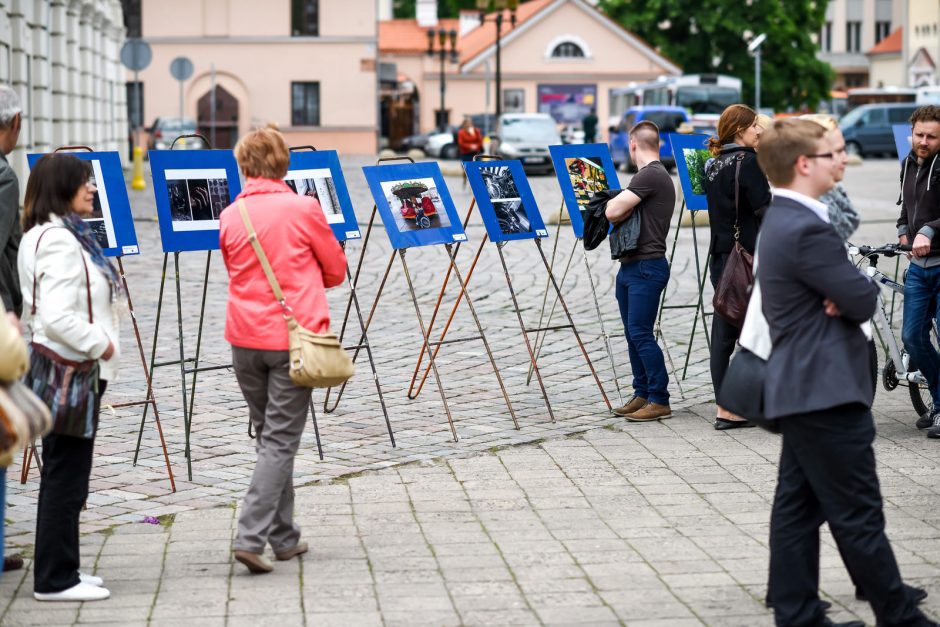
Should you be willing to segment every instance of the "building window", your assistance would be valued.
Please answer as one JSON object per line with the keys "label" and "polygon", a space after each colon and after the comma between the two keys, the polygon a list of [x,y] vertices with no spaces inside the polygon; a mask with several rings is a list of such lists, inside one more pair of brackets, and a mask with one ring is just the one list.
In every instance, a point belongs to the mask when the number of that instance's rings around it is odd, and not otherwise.
{"label": "building window", "polygon": [[845,88],[863,87],[868,85],[868,75],[861,73],[849,73],[844,75]]}
{"label": "building window", "polygon": [[123,8],[124,22],[126,30],[126,38],[142,38],[141,9],[141,0],[122,0],[121,4]]}
{"label": "building window", "polygon": [[852,53],[857,53],[861,51],[861,21],[848,21],[846,24],[846,51]]}
{"label": "building window", "polygon": [[144,125],[143,100],[143,82],[126,81],[126,100],[128,108],[128,122],[131,128],[136,128]]}
{"label": "building window", "polygon": [[525,93],[524,89],[503,89],[503,102],[502,113],[521,113],[525,112]]}
{"label": "building window", "polygon": [[292,104],[292,126],[318,126],[320,122],[319,105],[319,82],[292,82],[291,86],[292,92],[291,100]]}
{"label": "building window", "polygon": [[585,56],[584,52],[580,46],[572,42],[564,42],[555,47],[551,54],[552,58],[584,58]]}
{"label": "building window", "polygon": [[832,21],[826,21],[823,28],[820,40],[820,47],[823,52],[832,52]]}
{"label": "building window", "polygon": [[319,36],[318,21],[318,0],[292,0],[292,10],[291,15],[292,23],[291,30],[292,36]]}
{"label": "building window", "polygon": [[875,24],[875,43],[878,43],[890,34],[891,26],[891,21],[877,21]]}

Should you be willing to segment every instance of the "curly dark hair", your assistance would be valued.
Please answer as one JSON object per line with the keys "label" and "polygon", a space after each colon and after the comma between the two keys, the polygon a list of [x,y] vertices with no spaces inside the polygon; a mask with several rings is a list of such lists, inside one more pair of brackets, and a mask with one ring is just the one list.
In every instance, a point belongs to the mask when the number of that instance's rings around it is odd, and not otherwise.
{"label": "curly dark hair", "polygon": [[918,122],[940,122],[940,107],[933,105],[927,105],[916,108],[911,115],[910,120],[912,126]]}

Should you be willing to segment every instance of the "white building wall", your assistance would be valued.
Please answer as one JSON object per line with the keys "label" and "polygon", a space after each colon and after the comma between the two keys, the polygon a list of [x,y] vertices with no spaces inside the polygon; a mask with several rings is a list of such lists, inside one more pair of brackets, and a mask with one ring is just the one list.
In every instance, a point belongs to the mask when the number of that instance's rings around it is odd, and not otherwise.
{"label": "white building wall", "polygon": [[125,38],[120,0],[0,0],[0,82],[11,85],[19,94],[23,105],[23,126],[18,145],[9,159],[19,174],[22,194],[27,176],[26,155],[33,152],[47,152],[64,145],[87,145],[97,150],[125,150],[127,130],[124,75],[118,54]]}

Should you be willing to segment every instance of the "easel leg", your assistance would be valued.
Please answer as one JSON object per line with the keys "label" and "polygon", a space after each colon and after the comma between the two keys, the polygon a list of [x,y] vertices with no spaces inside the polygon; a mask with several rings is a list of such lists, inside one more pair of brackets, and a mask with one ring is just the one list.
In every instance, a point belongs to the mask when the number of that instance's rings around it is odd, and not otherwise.
{"label": "easel leg", "polygon": [[415,310],[420,329],[429,359],[436,381],[453,438],[455,442],[459,440],[447,400],[446,395],[429,342],[429,335],[427,334],[408,267],[405,258],[406,249],[399,249],[398,251],[402,264],[408,288]]}
{"label": "easel leg", "polygon": [[147,384],[146,391],[146,398],[144,406],[153,405],[154,418],[164,456],[172,492],[176,492],[175,481],[169,459],[158,411],[153,393],[151,372],[148,368],[137,321],[122,261],[122,257],[118,255],[117,260],[122,283],[127,297],[129,310],[139,355]]}
{"label": "easel leg", "polygon": [[[203,286],[203,291],[197,333],[197,340],[194,360],[193,375],[190,392],[189,409],[190,425],[191,425],[194,409],[194,403],[199,366],[199,362],[201,351],[202,331],[203,333],[205,307],[207,296],[212,252],[208,250],[207,254],[206,267]],[[189,452],[187,449],[187,457],[189,457]]]}
{"label": "easel leg", "polygon": [[588,258],[587,253],[583,245],[583,240],[581,240],[581,248],[594,303],[598,321],[600,325],[601,332],[605,345],[611,367],[615,385],[621,405],[624,404],[618,376],[609,336],[606,331],[602,314],[596,292],[595,284],[593,280],[592,271]]}
{"label": "easel leg", "polygon": [[[500,374],[491,350],[482,325],[477,314],[470,295],[467,289],[467,285],[460,273],[456,263],[455,254],[452,244],[445,244],[450,259],[450,263],[461,289],[461,294],[466,294],[467,305],[473,318],[485,350],[494,372],[512,420],[516,429],[519,430],[519,424],[503,380]],[[436,348],[440,347],[439,343]]]}
{"label": "easel leg", "polygon": [[190,426],[191,418],[187,408],[186,373],[186,366],[182,317],[181,292],[179,268],[179,252],[174,252],[174,266],[175,274],[178,328],[179,360],[181,379],[181,392],[184,422],[185,440],[184,452],[187,463],[188,479],[192,481],[192,468],[190,448]]}
{"label": "easel leg", "polygon": [[[551,259],[549,266],[550,271],[553,269],[559,244],[562,218],[564,204],[559,206],[558,215]],[[550,279],[546,279],[546,286],[543,295],[543,302],[540,309],[539,320],[536,328],[542,328],[545,311],[547,304],[548,296],[551,285]],[[530,385],[533,370],[531,363],[530,367],[525,384]],[[535,338],[536,350],[536,360],[539,353],[538,347],[539,343],[539,334],[537,333]]]}
{"label": "easel leg", "polygon": [[[412,392],[416,378],[424,357],[424,350],[422,346],[412,379],[412,385],[408,393],[408,397],[411,401],[419,395],[430,372],[430,364],[426,367],[417,391]],[[461,301],[466,291],[462,288],[458,295],[439,338],[439,342],[443,342],[448,332]],[[488,240],[488,236],[484,234],[480,244],[466,276],[466,283],[469,283],[484,247]],[[435,317],[438,308],[451,272],[452,268],[448,268],[435,311]],[[438,343],[434,348],[434,355],[437,356],[440,350],[442,344]],[[435,321],[432,318],[431,325]],[[455,249],[454,260],[456,255]]]}
{"label": "easel leg", "polygon": [[312,397],[312,392],[308,403],[312,418],[312,420],[315,432],[315,436],[319,458],[322,461],[324,457],[321,441],[315,409]]}
{"label": "easel leg", "polygon": [[549,267],[548,261],[541,247],[541,241],[537,238],[535,242],[544,265],[548,274],[557,296],[558,301],[561,305],[566,316],[583,355],[601,394],[609,410],[613,409],[591,360],[577,330],[566,304],[560,289]]}
{"label": "easel leg", "polygon": [[[576,239],[574,245],[568,258],[560,283],[555,289],[558,290],[564,286],[579,241]],[[538,359],[545,340],[547,336],[547,332],[537,332],[535,340],[535,359]],[[556,292],[556,298],[553,303],[546,322],[545,327],[551,326],[551,322],[558,304],[557,294],[561,292]],[[550,263],[548,272],[550,276],[548,287],[551,287],[554,282]],[[531,363],[527,381],[527,385],[531,382],[532,368]],[[542,319],[542,315],[540,313],[540,322],[538,328],[544,328],[541,323]],[[540,240],[536,240],[539,244],[539,250],[541,250]]]}
{"label": "easel leg", "polygon": [[535,356],[521,312],[506,261],[502,249],[505,242],[498,242],[497,249],[511,297],[521,332],[523,338],[529,355],[530,365],[535,374],[537,380],[548,412],[551,420],[554,424],[556,420],[552,407],[550,403],[544,383],[537,365]]}
{"label": "easel leg", "polygon": [[[703,295],[706,277],[706,273],[702,271],[699,261],[695,217],[695,212],[691,212],[692,218],[692,227],[698,287],[698,297],[694,319],[689,341],[683,370],[682,379],[685,380],[690,359],[694,339],[697,328],[698,321],[700,314],[706,341],[706,346],[710,352],[710,337],[707,326],[705,316]],[[706,267],[710,261],[710,251],[706,257]]]}
{"label": "easel leg", "polygon": [[[158,303],[155,320],[154,333],[149,368],[150,373],[154,373],[154,368],[162,309],[164,292],[169,254],[164,252],[163,264],[158,299]],[[142,441],[142,435],[149,407],[149,405],[145,404],[140,426],[139,428],[137,444],[133,461],[133,465],[136,466]]]}
{"label": "easel leg", "polygon": [[[426,368],[424,375],[417,391],[414,391],[415,384],[425,353],[422,344],[418,357],[407,395],[410,400],[415,399],[420,393],[427,378],[430,368]],[[428,325],[428,333],[432,332],[451,275],[452,267],[448,267]],[[440,340],[443,341],[460,300],[463,296],[462,290],[442,333]],[[471,215],[475,206],[475,197],[471,202],[463,222],[464,231],[466,231]],[[467,282],[471,278],[475,265],[486,239],[485,235],[467,275]],[[453,253],[455,257],[462,244],[458,242],[454,248]],[[466,173],[463,181],[466,183]]]}

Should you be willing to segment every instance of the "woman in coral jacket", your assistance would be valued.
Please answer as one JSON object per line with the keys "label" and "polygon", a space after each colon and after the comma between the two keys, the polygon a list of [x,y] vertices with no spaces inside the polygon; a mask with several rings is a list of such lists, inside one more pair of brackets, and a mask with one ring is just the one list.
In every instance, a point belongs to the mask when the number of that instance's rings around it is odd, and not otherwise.
{"label": "woman in coral jacket", "polygon": [[267,128],[247,133],[235,147],[235,157],[247,181],[241,194],[220,216],[220,247],[230,279],[225,334],[232,347],[234,372],[245,398],[256,435],[257,462],[241,511],[234,546],[236,559],[254,573],[270,572],[274,566],[264,555],[265,546],[270,545],[277,560],[288,560],[309,550],[293,517],[294,492],[292,482],[294,459],[305,423],[311,390],[294,385],[289,376],[288,332],[286,320],[252,247],[236,202],[243,200],[255,232],[297,322],[316,334],[329,331],[329,312],[325,289],[343,283],[347,261],[316,199],[295,194],[282,180],[288,170],[289,150],[280,132]]}

